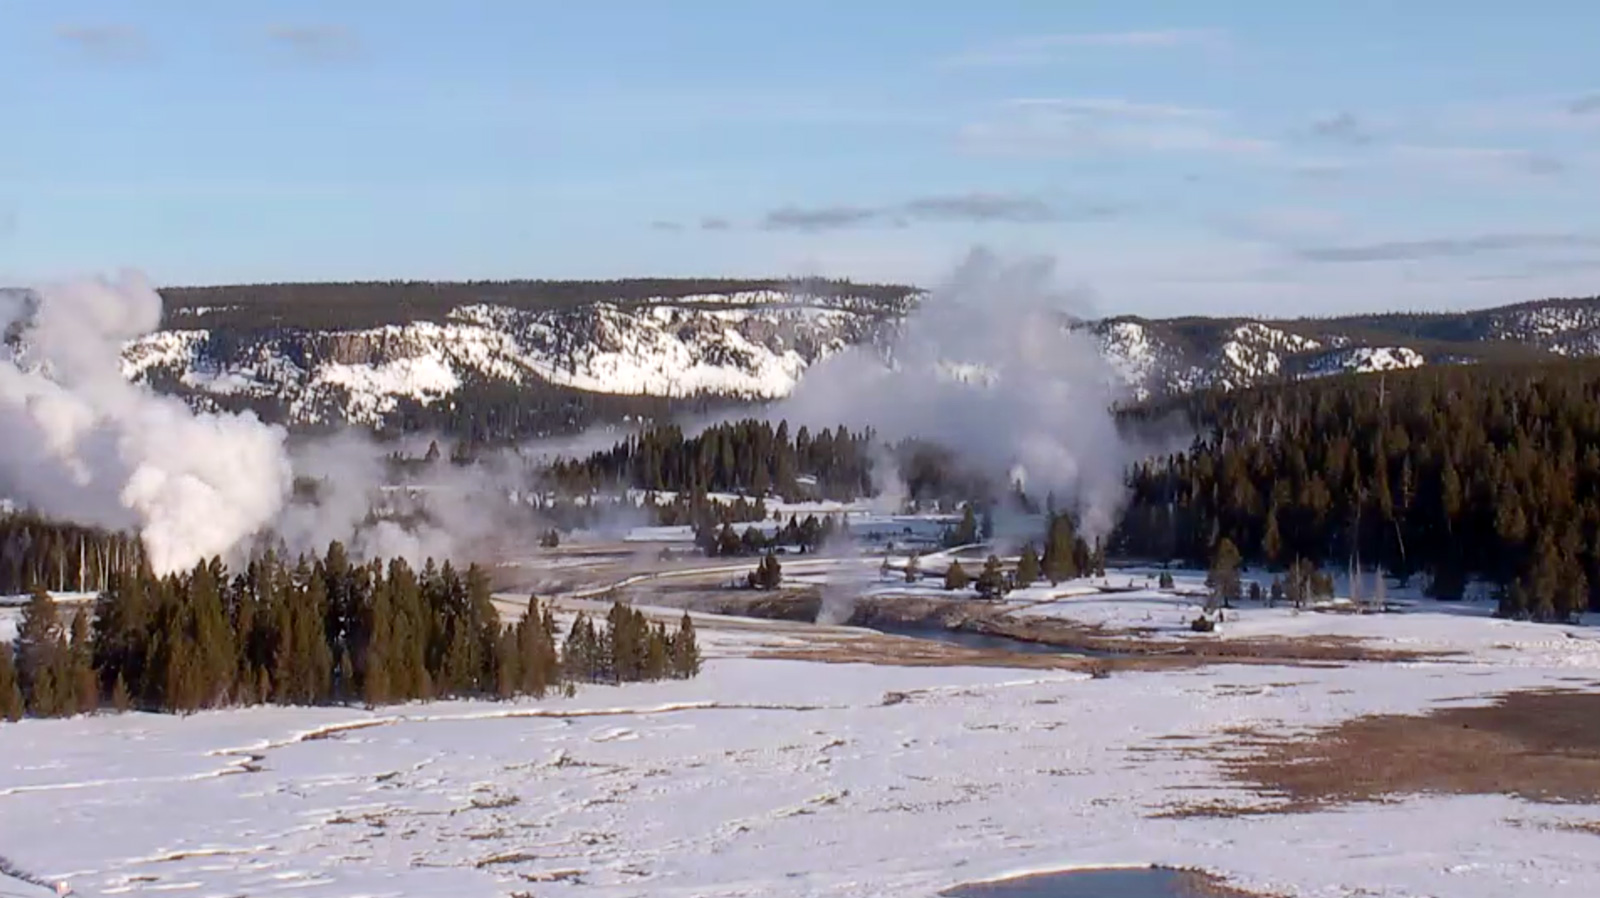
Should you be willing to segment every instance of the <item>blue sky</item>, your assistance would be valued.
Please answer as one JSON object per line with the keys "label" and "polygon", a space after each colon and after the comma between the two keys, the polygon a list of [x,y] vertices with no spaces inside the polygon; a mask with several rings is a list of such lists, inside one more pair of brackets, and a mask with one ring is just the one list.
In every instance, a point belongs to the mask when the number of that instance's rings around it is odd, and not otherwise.
{"label": "blue sky", "polygon": [[1600,292],[1600,71],[1592,50],[1600,6],[1582,2],[1125,2],[759,2],[755,0],[368,0],[199,3],[192,0],[12,0],[0,9],[0,280],[34,280],[137,267],[161,284],[324,279],[823,275],[936,283],[969,246],[1056,257],[1063,283],[1083,288],[1099,312],[1301,314],[1389,308],[1446,308]]}

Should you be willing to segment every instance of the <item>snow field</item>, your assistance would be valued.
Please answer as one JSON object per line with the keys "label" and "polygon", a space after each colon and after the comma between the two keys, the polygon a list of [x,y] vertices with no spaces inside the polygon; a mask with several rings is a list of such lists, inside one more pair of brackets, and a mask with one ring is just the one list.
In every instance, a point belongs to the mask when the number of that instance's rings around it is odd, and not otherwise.
{"label": "snow field", "polygon": [[1208,760],[1174,751],[1173,735],[1226,744],[1234,727],[1292,731],[1368,713],[1415,711],[1447,698],[1563,683],[1562,671],[1480,664],[1367,665],[1344,668],[1219,667],[1091,680],[1075,674],[997,669],[872,667],[728,657],[744,638],[705,632],[717,655],[697,680],[582,690],[574,699],[421,704],[380,710],[255,708],[176,717],[131,714],[0,726],[0,842],[20,865],[94,895],[180,889],[206,895],[494,895],[526,890],[541,896],[930,895],[951,884],[1029,869],[1116,863],[1200,864],[1241,884],[1303,896],[1423,894],[1589,896],[1600,886],[1600,857],[1590,835],[1541,827],[1600,817],[1600,809],[1531,805],[1500,797],[1421,798],[1310,815],[1223,819],[1152,819],[1150,815],[1185,803],[1240,797]]}

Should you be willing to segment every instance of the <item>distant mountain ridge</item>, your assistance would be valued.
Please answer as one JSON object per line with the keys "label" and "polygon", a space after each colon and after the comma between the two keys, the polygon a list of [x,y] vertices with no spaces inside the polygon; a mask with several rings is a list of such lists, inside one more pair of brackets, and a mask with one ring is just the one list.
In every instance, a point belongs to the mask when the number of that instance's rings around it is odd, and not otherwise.
{"label": "distant mountain ridge", "polygon": [[[915,287],[840,281],[628,280],[599,282],[289,284],[166,290],[163,329],[126,345],[122,366],[127,377],[182,396],[197,408],[248,408],[290,425],[457,429],[488,416],[487,432],[503,431],[512,418],[519,435],[558,431],[609,418],[657,414],[688,402],[750,402],[785,396],[813,364],[852,345],[886,342],[923,294]],[[1092,339],[1135,398],[1152,398],[1202,388],[1239,388],[1277,380],[1492,361],[1531,361],[1600,356],[1600,298],[1538,300],[1484,310],[1284,320],[1237,317],[1155,318],[1119,316],[1070,323]]]}
{"label": "distant mountain ridge", "polygon": [[1238,388],[1275,380],[1413,368],[1431,364],[1465,364],[1495,361],[1543,361],[1600,356],[1600,297],[1541,300],[1482,310],[1421,314],[1405,313],[1298,319],[1259,319],[1234,317],[1154,319],[1124,316],[1080,323],[1078,327],[1093,335],[1106,356],[1141,398],[1210,387]]}

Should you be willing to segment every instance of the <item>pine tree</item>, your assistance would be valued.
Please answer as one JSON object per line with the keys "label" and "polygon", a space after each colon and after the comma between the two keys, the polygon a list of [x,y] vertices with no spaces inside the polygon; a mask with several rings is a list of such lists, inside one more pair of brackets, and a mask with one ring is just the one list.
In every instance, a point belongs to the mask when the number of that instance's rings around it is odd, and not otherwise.
{"label": "pine tree", "polygon": [[1269,566],[1275,565],[1282,550],[1282,539],[1279,530],[1277,505],[1268,510],[1261,545],[1261,552]]}
{"label": "pine tree", "polygon": [[969,503],[964,506],[962,519],[958,525],[950,534],[946,542],[949,547],[970,545],[977,542],[979,534],[979,524],[972,505]]}
{"label": "pine tree", "polygon": [[511,698],[519,691],[523,679],[517,634],[515,628],[508,628],[501,633],[496,643],[495,662],[496,673],[495,690],[497,697],[503,700]]}
{"label": "pine tree", "polygon": [[1023,548],[1016,571],[1016,582],[1019,587],[1024,588],[1030,586],[1040,578],[1041,566],[1039,556],[1030,542]]}
{"label": "pine tree", "polygon": [[19,720],[23,715],[25,704],[11,645],[0,641],[0,719],[13,722]]}
{"label": "pine tree", "polygon": [[671,639],[671,665],[674,676],[678,678],[691,678],[699,673],[701,665],[701,657],[694,626],[689,614],[685,611],[680,620],[678,629]]}
{"label": "pine tree", "polygon": [[1239,599],[1241,594],[1241,582],[1239,574],[1240,555],[1234,543],[1224,536],[1218,543],[1213,553],[1212,562],[1207,581],[1215,596],[1222,601],[1224,607],[1228,607],[1231,601]]}
{"label": "pine tree", "polygon": [[955,591],[963,590],[967,587],[969,580],[968,576],[958,560],[952,560],[945,573],[944,586],[946,590]]}
{"label": "pine tree", "polygon": [[78,713],[90,713],[100,706],[100,693],[98,677],[94,668],[88,616],[86,610],[80,609],[73,616],[70,629],[69,660],[70,672],[69,679],[74,709]]}
{"label": "pine tree", "polygon": [[132,701],[127,684],[122,675],[118,674],[113,684],[111,692],[111,702],[114,709],[118,712],[124,712],[130,709]]}
{"label": "pine tree", "polygon": [[1000,560],[997,556],[990,554],[976,582],[976,588],[980,597],[989,600],[997,600],[1003,596],[1005,589],[1004,576]]}
{"label": "pine tree", "polygon": [[1053,586],[1078,576],[1081,569],[1077,559],[1078,542],[1072,520],[1065,514],[1057,514],[1051,518],[1042,563],[1042,572]]}
{"label": "pine tree", "polygon": [[63,629],[56,604],[50,594],[43,589],[36,587],[20,618],[16,642],[17,667],[23,693],[33,714],[48,717],[71,713],[73,708],[67,651]]}

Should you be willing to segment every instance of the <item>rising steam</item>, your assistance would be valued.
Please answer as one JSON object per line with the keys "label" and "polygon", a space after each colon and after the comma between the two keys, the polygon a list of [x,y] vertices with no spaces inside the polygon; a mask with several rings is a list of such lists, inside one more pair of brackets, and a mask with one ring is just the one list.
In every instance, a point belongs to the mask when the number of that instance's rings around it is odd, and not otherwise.
{"label": "rising steam", "polygon": [[50,285],[30,293],[0,293],[0,321],[7,339],[0,351],[0,491],[49,516],[141,534],[153,569],[163,574],[228,551],[272,520],[282,507],[292,482],[283,429],[264,424],[253,415],[197,414],[180,401],[128,383],[119,368],[122,343],[159,327],[162,299],[136,275],[124,274],[119,280]]}
{"label": "rising steam", "polygon": [[[515,488],[525,482],[525,468],[514,458],[490,458],[466,468],[442,463],[426,470],[423,483],[396,484],[388,465],[388,452],[363,434],[348,433],[291,443],[285,429],[264,423],[253,414],[197,413],[180,400],[127,381],[120,368],[123,344],[160,327],[162,298],[131,272],[120,278],[48,285],[32,291],[0,291],[0,482],[0,494],[48,517],[140,534],[153,571],[170,574],[217,555],[233,561],[265,546],[295,554],[320,551],[338,539],[356,559],[401,557],[410,562],[484,555],[533,532],[526,507],[514,507]],[[312,497],[294,495],[296,481],[315,484]]]}
{"label": "rising steam", "polygon": [[[1119,433],[1111,409],[1122,385],[1089,336],[1067,328],[1069,312],[1083,300],[1053,286],[1054,262],[1045,258],[1006,263],[985,250],[974,250],[943,286],[930,292],[893,342],[889,367],[872,348],[855,348],[813,367],[790,398],[773,410],[774,418],[875,429],[884,441],[923,437],[953,450],[1003,484],[1021,480],[1031,496],[1054,492],[1063,509],[1075,509],[1086,536],[1104,535],[1112,529],[1125,498],[1124,469],[1135,453]],[[883,482],[879,489],[899,489],[900,484]]]}

